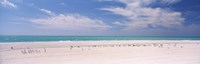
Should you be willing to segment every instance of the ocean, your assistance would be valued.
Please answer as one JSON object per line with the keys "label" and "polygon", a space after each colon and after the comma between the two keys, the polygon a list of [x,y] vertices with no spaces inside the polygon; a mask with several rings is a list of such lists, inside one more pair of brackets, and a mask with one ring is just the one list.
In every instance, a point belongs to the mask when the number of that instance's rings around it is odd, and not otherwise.
{"label": "ocean", "polygon": [[49,41],[88,41],[103,40],[200,40],[200,36],[0,36],[0,42],[37,42],[46,41],[44,42]]}

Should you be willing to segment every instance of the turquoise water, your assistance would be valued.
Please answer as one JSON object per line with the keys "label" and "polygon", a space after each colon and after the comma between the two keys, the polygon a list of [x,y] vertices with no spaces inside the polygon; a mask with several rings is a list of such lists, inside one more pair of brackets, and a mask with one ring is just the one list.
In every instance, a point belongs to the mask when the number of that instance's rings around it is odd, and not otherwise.
{"label": "turquoise water", "polygon": [[200,40],[200,36],[186,36],[188,37],[184,36],[0,36],[0,42],[30,42],[45,41],[83,41],[98,40]]}

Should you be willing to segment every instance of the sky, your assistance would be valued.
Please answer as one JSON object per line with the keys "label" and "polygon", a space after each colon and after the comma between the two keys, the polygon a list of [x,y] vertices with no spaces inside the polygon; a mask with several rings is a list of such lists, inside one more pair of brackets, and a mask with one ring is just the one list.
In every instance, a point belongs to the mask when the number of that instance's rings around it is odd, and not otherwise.
{"label": "sky", "polygon": [[51,35],[72,36],[200,36],[200,0],[0,0],[0,35]]}

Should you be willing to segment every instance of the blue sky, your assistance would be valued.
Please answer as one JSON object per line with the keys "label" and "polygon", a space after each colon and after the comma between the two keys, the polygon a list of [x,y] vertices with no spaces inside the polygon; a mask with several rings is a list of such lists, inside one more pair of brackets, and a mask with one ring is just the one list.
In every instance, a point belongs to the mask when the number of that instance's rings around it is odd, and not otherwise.
{"label": "blue sky", "polygon": [[76,36],[200,36],[200,0],[0,0],[0,35],[55,35]]}

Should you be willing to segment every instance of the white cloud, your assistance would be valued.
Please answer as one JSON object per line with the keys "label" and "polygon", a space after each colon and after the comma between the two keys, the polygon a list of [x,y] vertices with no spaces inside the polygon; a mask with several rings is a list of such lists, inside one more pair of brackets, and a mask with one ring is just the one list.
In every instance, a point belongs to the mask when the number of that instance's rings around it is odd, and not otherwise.
{"label": "white cloud", "polygon": [[161,3],[166,5],[170,5],[180,2],[182,0],[161,0]]}
{"label": "white cloud", "polygon": [[38,30],[41,30],[39,31],[33,31],[34,33],[39,34],[56,35],[74,35],[72,36],[79,35],[77,36],[84,35],[104,35],[108,33],[109,32],[108,28],[109,29],[113,28],[109,25],[108,25],[101,20],[89,18],[89,17],[78,14],[57,14],[51,11],[46,9],[42,9],[38,8],[38,10],[39,10],[49,15],[46,17],[36,18],[24,19],[25,21],[29,21],[31,25],[32,23],[33,25],[33,27]]}
{"label": "white cloud", "polygon": [[16,8],[17,8],[17,5],[14,4],[7,0],[0,0],[1,5],[6,6],[4,7]]}
{"label": "white cloud", "polygon": [[143,3],[143,5],[147,5],[151,4],[156,1],[156,3],[158,3],[164,5],[170,5],[180,2],[182,0],[96,0],[100,2],[107,1],[116,1],[120,2],[125,3],[138,2],[139,1]]}
{"label": "white cloud", "polygon": [[44,29],[52,29],[65,30],[69,30],[73,31],[73,30],[77,31],[75,30],[81,31],[81,30],[85,31],[96,30],[105,30],[111,27],[107,25],[103,22],[103,21],[95,19],[93,19],[83,16],[76,14],[71,14],[67,15],[59,14],[60,15],[53,16],[47,17],[49,18],[32,19],[31,22],[35,24],[38,24],[38,27]]}
{"label": "white cloud", "polygon": [[112,0],[96,0],[100,2],[107,1],[114,1]]}
{"label": "white cloud", "polygon": [[101,8],[101,10],[104,10],[112,12],[115,14],[123,16],[127,18],[128,20],[129,21],[115,22],[114,24],[126,26],[125,30],[131,30],[145,28],[157,28],[155,29],[160,28],[178,28],[182,27],[184,20],[184,19],[181,14],[180,12],[173,11],[173,10],[158,8],[152,8],[147,6],[153,3],[155,3],[158,1],[156,0],[116,0],[123,3],[127,6],[123,8],[121,7],[117,7],[105,8]]}
{"label": "white cloud", "polygon": [[49,15],[54,15],[56,14],[52,12],[49,10],[45,9],[41,9],[39,10]]}
{"label": "white cloud", "polygon": [[66,4],[62,2],[63,3],[59,3],[59,5],[63,6],[67,5]]}

